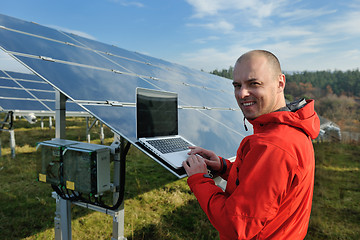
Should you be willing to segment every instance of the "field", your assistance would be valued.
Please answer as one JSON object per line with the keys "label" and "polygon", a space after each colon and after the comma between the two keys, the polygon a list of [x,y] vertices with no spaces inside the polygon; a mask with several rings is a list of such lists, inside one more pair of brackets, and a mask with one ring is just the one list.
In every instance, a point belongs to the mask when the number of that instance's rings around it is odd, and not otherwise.
{"label": "field", "polygon": [[[125,199],[125,236],[129,239],[172,239],[176,240],[185,239],[218,239],[217,231],[212,227],[186,184],[186,179],[179,179],[160,166],[135,148],[131,147],[127,157]],[[45,128],[41,130],[39,122],[33,125],[19,119],[15,122],[16,152],[16,158],[11,158],[9,143],[9,134],[1,131],[2,153],[0,160],[0,240],[28,239],[54,239],[54,225],[55,201],[51,196],[52,189],[48,184],[37,182],[36,177],[36,143],[53,138],[55,134],[54,129]],[[327,143],[315,144],[316,160],[316,174],[313,207],[307,239],[359,239],[360,233],[360,146],[355,144]],[[111,239],[112,229],[112,217],[102,213],[96,212],[76,206],[72,206],[72,239]],[[81,119],[67,119],[67,138],[72,140],[85,141],[85,121]],[[104,144],[109,145],[112,141],[112,134],[109,130],[105,129],[106,140]],[[93,143],[99,143],[98,131],[95,127],[92,131]]]}

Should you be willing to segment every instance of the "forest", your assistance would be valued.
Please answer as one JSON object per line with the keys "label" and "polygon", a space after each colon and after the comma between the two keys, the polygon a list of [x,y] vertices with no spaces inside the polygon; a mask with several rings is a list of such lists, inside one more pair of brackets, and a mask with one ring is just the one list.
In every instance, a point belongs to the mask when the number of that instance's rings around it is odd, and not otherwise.
{"label": "forest", "polygon": [[[318,114],[334,122],[339,125],[342,131],[356,132],[360,132],[360,72],[358,68],[357,70],[347,71],[318,71],[312,72],[308,71],[300,72],[285,72],[286,79],[285,96],[287,100],[292,101],[303,97],[307,99],[315,99],[315,109]],[[228,68],[230,69],[216,70],[209,73],[231,79],[233,78],[233,67]]]}

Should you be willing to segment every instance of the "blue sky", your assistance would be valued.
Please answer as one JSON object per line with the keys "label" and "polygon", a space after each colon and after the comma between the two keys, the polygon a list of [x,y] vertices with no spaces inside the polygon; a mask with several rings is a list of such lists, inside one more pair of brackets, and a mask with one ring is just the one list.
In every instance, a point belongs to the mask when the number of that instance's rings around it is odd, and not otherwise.
{"label": "blue sky", "polygon": [[[266,49],[278,55],[284,71],[347,70],[358,69],[360,64],[360,0],[347,0],[343,1],[327,0],[190,0],[66,0],[59,1],[38,0],[1,0],[0,13],[14,17],[71,32],[129,50],[135,51],[200,70],[210,71],[217,69],[229,68],[242,53],[252,49]],[[0,54],[0,64],[4,64],[4,57]]]}

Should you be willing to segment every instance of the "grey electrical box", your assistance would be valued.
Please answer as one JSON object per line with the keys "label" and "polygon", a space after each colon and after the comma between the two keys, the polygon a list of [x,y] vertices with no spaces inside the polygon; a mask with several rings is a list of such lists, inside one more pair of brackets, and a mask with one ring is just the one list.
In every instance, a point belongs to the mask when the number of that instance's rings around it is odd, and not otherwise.
{"label": "grey electrical box", "polygon": [[63,187],[69,190],[73,190],[82,193],[87,193],[98,194],[110,190],[110,148],[106,146],[59,139],[54,139],[52,140],[39,143],[41,154],[41,163],[38,168],[39,175],[38,176],[39,181],[46,182]]}

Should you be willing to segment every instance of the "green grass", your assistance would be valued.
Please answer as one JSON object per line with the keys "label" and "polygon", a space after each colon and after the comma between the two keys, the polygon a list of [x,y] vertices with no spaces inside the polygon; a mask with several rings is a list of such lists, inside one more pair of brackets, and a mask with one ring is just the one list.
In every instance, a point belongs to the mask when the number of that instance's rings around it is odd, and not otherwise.
{"label": "green grass", "polygon": [[314,198],[312,212],[310,223],[309,232],[307,239],[359,239],[360,235],[360,156],[359,158],[360,149],[360,145],[351,145],[327,143],[315,144],[316,162],[316,168]]}
{"label": "green grass", "polygon": [[[176,240],[185,239],[218,239],[218,233],[209,222],[187,185],[185,178],[180,180],[132,146],[127,157],[125,199],[125,236],[129,239],[172,239]],[[2,149],[0,163],[0,240],[29,239],[54,239],[54,232],[55,201],[51,196],[52,189],[50,185],[36,181],[36,142],[47,140],[55,136],[54,129],[40,129],[40,124],[30,125],[26,122],[17,120],[15,124],[16,150],[16,158],[12,160],[9,147],[9,134],[1,131]],[[308,235],[306,239],[359,239],[360,233],[360,168],[360,145],[352,145],[323,143],[315,144],[316,160],[316,174],[313,206]],[[72,233],[73,239],[111,239],[112,231],[112,217],[104,214],[72,205]],[[81,119],[67,119],[67,138],[72,140],[85,141],[85,121]],[[109,129],[105,129],[106,140],[104,144],[109,145],[112,141],[112,134]],[[94,143],[99,143],[98,128],[94,128],[91,135]]]}

